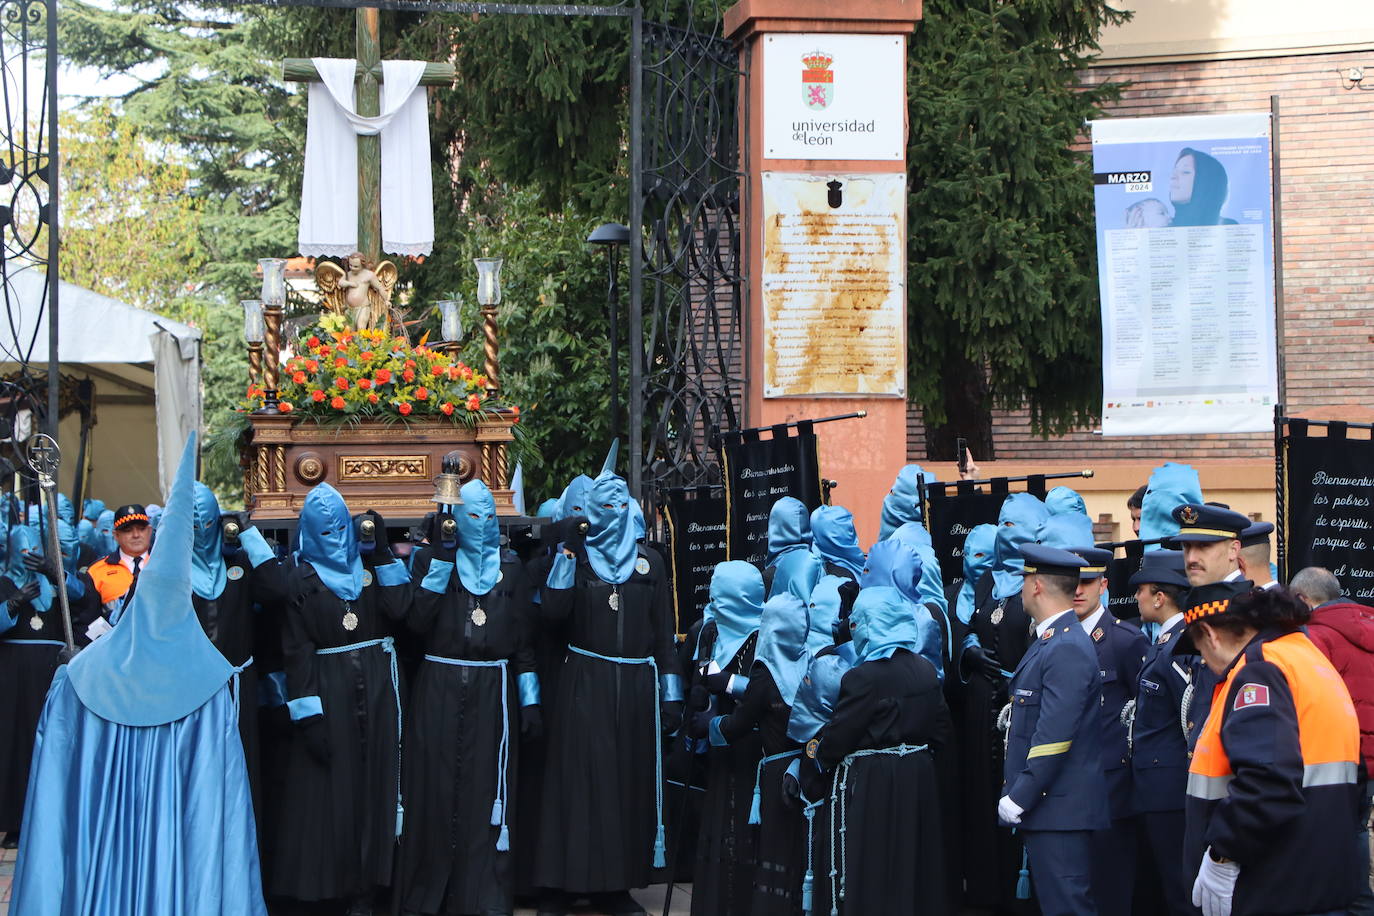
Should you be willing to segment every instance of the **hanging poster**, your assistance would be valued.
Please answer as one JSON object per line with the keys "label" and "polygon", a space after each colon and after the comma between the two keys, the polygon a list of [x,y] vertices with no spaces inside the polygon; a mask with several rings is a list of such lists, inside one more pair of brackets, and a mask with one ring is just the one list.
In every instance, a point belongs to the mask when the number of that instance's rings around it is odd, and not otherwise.
{"label": "hanging poster", "polygon": [[703,486],[667,490],[664,507],[669,535],[676,631],[680,635],[685,634],[700,617],[709,599],[710,582],[716,565],[728,559],[726,504],[723,488]]}
{"label": "hanging poster", "polygon": [[727,489],[729,558],[746,560],[761,567],[767,560],[769,514],[775,501],[785,496],[796,497],[811,511],[821,505],[821,487],[817,456],[817,437],[807,424],[801,424],[795,435],[789,435],[785,427],[773,428],[773,438],[760,438],[758,429],[723,434]]}
{"label": "hanging poster", "polygon": [[1284,582],[1306,566],[1327,567],[1339,581],[1345,593],[1359,603],[1374,606],[1374,442],[1367,438],[1348,438],[1345,423],[1324,424],[1327,436],[1308,436],[1309,423],[1290,419],[1283,447],[1285,458],[1283,513],[1281,520],[1284,566],[1279,575]]}
{"label": "hanging poster", "polygon": [[1102,431],[1105,436],[1254,432],[1271,430],[1277,387],[1271,172],[1270,113],[1099,120],[1091,123],[1102,331],[1103,387]]}

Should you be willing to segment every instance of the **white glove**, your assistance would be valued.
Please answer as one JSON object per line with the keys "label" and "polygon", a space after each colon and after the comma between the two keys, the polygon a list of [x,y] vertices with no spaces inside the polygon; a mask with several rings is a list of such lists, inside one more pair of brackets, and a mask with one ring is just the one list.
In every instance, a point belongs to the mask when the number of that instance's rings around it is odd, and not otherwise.
{"label": "white glove", "polygon": [[1192,890],[1192,903],[1201,909],[1203,916],[1230,916],[1235,886],[1241,866],[1233,862],[1218,863],[1210,856],[1210,847],[1202,857],[1200,868]]}
{"label": "white glove", "polygon": [[1021,823],[1021,816],[1024,812],[1024,809],[1013,801],[1009,796],[1004,796],[999,800],[998,809],[998,815],[1000,820],[1008,824],[1015,825]]}

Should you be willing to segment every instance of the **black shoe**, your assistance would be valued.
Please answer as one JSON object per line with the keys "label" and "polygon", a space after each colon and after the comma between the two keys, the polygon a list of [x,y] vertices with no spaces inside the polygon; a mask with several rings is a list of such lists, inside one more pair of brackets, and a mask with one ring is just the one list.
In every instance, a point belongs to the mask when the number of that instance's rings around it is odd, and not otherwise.
{"label": "black shoe", "polygon": [[646,916],[646,910],[626,891],[610,892],[593,895],[592,903],[595,910],[608,916]]}
{"label": "black shoe", "polygon": [[19,831],[6,833],[1,841],[0,839],[0,849],[16,849],[19,843]]}
{"label": "black shoe", "polygon": [[564,894],[557,891],[543,891],[539,893],[537,916],[568,916],[568,904]]}

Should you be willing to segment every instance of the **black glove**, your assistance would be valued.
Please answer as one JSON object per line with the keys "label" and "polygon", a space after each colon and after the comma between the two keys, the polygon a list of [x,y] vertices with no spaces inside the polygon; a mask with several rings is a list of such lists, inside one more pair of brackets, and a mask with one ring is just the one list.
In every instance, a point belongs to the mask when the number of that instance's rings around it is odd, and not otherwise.
{"label": "black glove", "polygon": [[660,721],[662,730],[669,733],[674,732],[681,726],[683,717],[683,701],[663,701],[660,706]]}
{"label": "black glove", "polygon": [[[782,784],[782,790],[783,800],[786,805],[793,808],[800,807],[801,801],[801,786],[798,778],[789,771],[784,773]],[[808,765],[809,761],[804,759],[802,765]]]}
{"label": "black glove", "polygon": [[296,726],[307,751],[312,758],[322,766],[329,767],[332,759],[332,748],[330,744],[322,715],[316,715],[297,721]]}
{"label": "black glove", "polygon": [[699,712],[692,716],[688,728],[688,732],[689,736],[695,739],[703,739],[707,737],[709,733],[709,725],[714,715],[712,711],[708,709]]}
{"label": "black glove", "polygon": [[856,599],[861,589],[858,583],[852,580],[848,580],[837,588],[840,600],[839,617],[847,622],[851,614]]}
{"label": "black glove", "polygon": [[588,520],[581,516],[571,516],[553,524],[555,542],[561,542],[565,549],[577,556],[581,556],[584,548],[588,524]]}
{"label": "black glove", "polygon": [[[360,546],[365,564],[376,566],[383,565],[391,562],[394,558],[390,548],[385,521],[381,515],[375,511],[368,509],[355,518],[359,529],[359,536]],[[373,536],[373,545],[370,551],[363,545],[361,533],[362,523],[366,520],[370,520],[374,527]]]}
{"label": "black glove", "polygon": [[42,575],[51,582],[56,582],[56,565],[44,556],[33,552],[29,552],[22,555],[22,561],[25,567]]}
{"label": "black glove", "polygon": [[732,676],[729,672],[722,671],[705,676],[704,682],[708,692],[723,696],[727,694],[728,690],[729,681]]}
{"label": "black glove", "polygon": [[979,646],[971,646],[965,650],[966,665],[970,671],[980,671],[991,680],[1002,677],[1002,667],[1000,662],[994,654]]}
{"label": "black glove", "polygon": [[27,584],[17,590],[13,596],[9,600],[9,605],[12,612],[16,613],[22,609],[24,605],[31,601],[39,595],[40,589],[39,584],[35,581]]}
{"label": "black glove", "polygon": [[531,741],[539,740],[544,735],[544,727],[541,709],[537,703],[520,707],[520,731],[522,740]]}
{"label": "black glove", "polygon": [[[456,526],[456,522],[451,514],[446,513],[434,513],[430,521],[430,528],[426,535],[429,545],[431,555],[436,559],[452,563],[456,561],[456,556],[458,545],[458,536]],[[444,528],[446,523],[450,523],[453,527],[447,539],[452,546],[445,546]]]}
{"label": "black glove", "polygon": [[693,715],[708,708],[710,701],[710,695],[708,690],[702,684],[694,684],[689,692],[687,704],[687,711]]}

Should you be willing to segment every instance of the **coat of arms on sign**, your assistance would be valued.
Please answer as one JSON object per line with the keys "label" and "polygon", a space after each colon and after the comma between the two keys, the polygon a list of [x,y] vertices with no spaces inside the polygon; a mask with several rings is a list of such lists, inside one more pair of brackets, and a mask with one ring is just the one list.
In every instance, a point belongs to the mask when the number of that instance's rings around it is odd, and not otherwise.
{"label": "coat of arms on sign", "polygon": [[834,101],[834,88],[833,83],[834,71],[830,69],[834,58],[823,51],[817,50],[808,53],[801,58],[806,68],[802,74],[804,100],[807,107],[812,110],[824,110]]}

